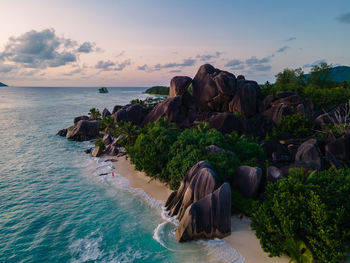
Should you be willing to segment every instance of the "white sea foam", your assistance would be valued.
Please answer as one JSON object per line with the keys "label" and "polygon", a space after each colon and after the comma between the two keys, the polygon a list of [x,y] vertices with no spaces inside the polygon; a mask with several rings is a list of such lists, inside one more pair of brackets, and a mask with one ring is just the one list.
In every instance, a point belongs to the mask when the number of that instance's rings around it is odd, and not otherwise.
{"label": "white sea foam", "polygon": [[[98,175],[105,173],[104,175],[100,176],[105,182],[116,187],[117,188],[125,190],[143,199],[151,207],[157,210],[161,217],[164,221],[157,225],[157,226],[154,230],[153,238],[161,245],[165,248],[171,251],[191,253],[192,252],[197,252],[198,250],[193,250],[193,247],[184,247],[177,243],[175,235],[175,228],[178,226],[179,222],[175,217],[170,217],[164,206],[164,202],[153,198],[141,189],[137,188],[131,188],[130,183],[128,179],[116,173],[113,173],[114,166],[112,162],[107,162],[102,158],[93,158],[95,163],[97,166],[93,174]],[[207,256],[208,262],[239,263],[244,263],[245,259],[238,251],[231,247],[229,243],[222,239],[214,239],[214,240],[194,242],[207,252]],[[120,262],[120,254],[117,259],[113,258],[112,262]],[[93,252],[98,252],[98,249]],[[127,250],[125,255],[128,255]],[[138,257],[135,253],[136,258]]]}
{"label": "white sea foam", "polygon": [[70,250],[73,257],[72,256],[71,262],[76,263],[84,262],[89,261],[95,261],[102,258],[103,256],[103,250],[100,249],[101,244],[102,240],[102,235],[97,235],[96,237],[96,232],[94,232],[84,238],[79,239],[73,242],[72,243],[69,247]]}

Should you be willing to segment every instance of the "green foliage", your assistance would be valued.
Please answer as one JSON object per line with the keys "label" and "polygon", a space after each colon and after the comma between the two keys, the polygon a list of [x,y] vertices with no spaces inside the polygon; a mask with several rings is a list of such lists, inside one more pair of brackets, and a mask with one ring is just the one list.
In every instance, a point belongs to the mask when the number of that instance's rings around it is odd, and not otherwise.
{"label": "green foliage", "polygon": [[347,128],[348,127],[343,124],[332,124],[330,123],[323,126],[322,129],[325,132],[332,132],[335,137],[338,138],[344,135],[348,132]]}
{"label": "green foliage", "polygon": [[316,65],[311,69],[311,73],[306,75],[299,69],[286,69],[282,72],[276,75],[276,81],[274,85],[266,85],[262,86],[262,95],[274,94],[280,91],[292,91],[298,93],[304,97],[311,99],[317,109],[322,109],[329,110],[342,103],[347,102],[350,98],[350,85],[345,81],[340,83],[331,80],[331,72],[334,68],[326,63],[321,63],[320,65]]}
{"label": "green foliage", "polygon": [[311,120],[302,115],[297,113],[298,114],[287,115],[282,117],[279,123],[277,123],[276,127],[273,128],[271,138],[272,136],[272,139],[276,140],[284,136],[288,136],[287,137],[291,136],[294,138],[305,138],[312,135],[313,134],[312,127],[313,129],[313,124]]}
{"label": "green foliage", "polygon": [[334,263],[344,259],[349,248],[350,226],[350,202],[349,198],[350,190],[350,169],[332,170],[320,172],[315,171],[309,175],[301,169],[292,169],[288,178],[267,185],[265,193],[265,198],[264,202],[254,204],[252,216],[252,227],[255,231],[264,250],[272,256],[279,256],[283,253],[289,254],[295,262],[312,262],[312,256],[322,262],[327,262]]}
{"label": "green foliage", "polygon": [[95,146],[97,147],[101,147],[103,151],[105,149],[105,145],[100,137],[99,139],[97,139],[94,143]]}
{"label": "green foliage", "polygon": [[115,130],[116,124],[114,121],[114,120],[113,116],[106,116],[105,118],[101,119],[100,124],[100,129],[106,132],[113,132]]}
{"label": "green foliage", "polygon": [[130,122],[126,122],[120,121],[116,127],[111,133],[112,136],[117,138],[118,137],[121,135],[125,136],[123,138],[123,139],[118,142],[121,146],[133,145],[134,144],[136,139],[140,133],[140,129],[139,126],[135,125],[134,125]]}
{"label": "green foliage", "polygon": [[175,124],[169,122],[165,119],[162,118],[153,123],[150,123],[144,127],[138,136],[134,144],[130,144],[127,147],[127,152],[130,156],[132,164],[134,162],[136,170],[143,170],[149,177],[156,177],[164,181],[169,181],[169,177],[165,170],[166,165],[168,161],[170,147],[175,141],[180,131]]}
{"label": "green foliage", "polygon": [[143,100],[139,99],[134,99],[130,101],[130,104],[139,104],[150,111],[158,104],[161,102],[166,98],[163,97],[147,97],[147,98]]}
{"label": "green foliage", "polygon": [[231,192],[231,212],[232,214],[241,215],[250,216],[253,211],[252,209],[254,208],[254,204],[256,201],[251,198],[248,199],[242,196],[239,191],[232,189]]}
{"label": "green foliage", "polygon": [[145,91],[145,93],[149,94],[162,95],[169,96],[169,92],[170,88],[165,86],[154,86],[150,88]]}
{"label": "green foliage", "polygon": [[95,120],[96,120],[100,119],[101,115],[101,114],[99,110],[95,108],[91,108],[88,114],[90,117],[90,119]]}

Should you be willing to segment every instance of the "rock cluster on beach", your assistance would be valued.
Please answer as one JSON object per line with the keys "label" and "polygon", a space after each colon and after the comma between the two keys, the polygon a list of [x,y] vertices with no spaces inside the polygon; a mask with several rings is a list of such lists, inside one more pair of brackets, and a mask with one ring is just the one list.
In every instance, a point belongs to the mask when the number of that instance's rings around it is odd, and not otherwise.
{"label": "rock cluster on beach", "polygon": [[185,176],[181,182],[179,189],[171,194],[166,202],[165,206],[171,216],[176,216],[180,222],[178,227],[175,232],[177,239],[181,242],[200,239],[222,238],[231,234],[231,189],[228,183],[224,183],[220,188],[218,183],[218,179],[210,164],[206,162],[202,161],[192,167]]}
{"label": "rock cluster on beach", "polygon": [[[117,105],[111,111],[104,109],[102,113],[102,117],[112,116],[115,123],[128,122],[142,127],[163,117],[176,124],[183,129],[194,127],[200,122],[207,122],[211,127],[225,134],[235,131],[240,135],[245,134],[252,135],[258,138],[265,138],[284,116],[298,113],[309,118],[320,131],[325,125],[346,119],[347,109],[345,105],[341,105],[329,112],[320,112],[315,110],[312,101],[293,92],[285,91],[263,97],[259,86],[256,81],[246,80],[243,75],[236,76],[229,72],[220,70],[208,64],[201,66],[193,79],[187,76],[175,76],[170,83],[170,96],[150,110],[139,104]],[[175,235],[180,242],[199,239],[221,238],[230,234],[231,228],[230,220],[231,210],[231,186],[227,183],[220,185],[215,173],[208,162],[199,162],[188,171],[182,181],[179,189],[171,194],[166,204],[169,214],[178,218],[180,222]],[[312,170],[324,170],[332,166],[337,167],[350,164],[350,130],[346,135],[336,138],[331,132],[322,138],[294,138],[288,134],[284,140],[266,141],[261,141],[261,145],[265,152],[269,165],[266,170],[266,180],[272,182],[288,177],[289,168],[300,167]],[[236,170],[231,182],[233,188],[237,190],[246,198],[262,198],[261,188],[263,171],[260,167],[240,166]],[[94,139],[100,136],[100,121],[91,119],[87,116],[79,116],[74,119],[74,125],[57,133],[71,140],[82,141]],[[122,155],[126,152],[118,145],[123,136],[114,139],[110,134],[104,134],[102,140],[105,147],[97,146],[92,151],[93,156],[108,155]],[[213,144],[210,148],[211,153],[217,153],[221,150]]]}

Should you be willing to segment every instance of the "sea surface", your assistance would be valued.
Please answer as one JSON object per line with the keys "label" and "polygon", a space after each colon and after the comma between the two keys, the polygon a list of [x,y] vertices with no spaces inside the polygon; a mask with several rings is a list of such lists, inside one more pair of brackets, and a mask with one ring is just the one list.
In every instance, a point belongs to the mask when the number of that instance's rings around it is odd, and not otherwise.
{"label": "sea surface", "polygon": [[[167,217],[162,208],[163,203],[149,197],[141,190],[130,189],[126,179],[117,175],[111,176],[113,164],[86,154],[82,151],[92,146],[89,142],[74,142],[55,135],[58,130],[71,126],[75,116],[86,115],[91,107],[102,109],[106,107],[110,110],[117,104],[127,104],[131,99],[147,97],[142,92],[147,88],[109,88],[109,94],[99,94],[97,88],[9,87],[0,87],[0,262],[244,262],[242,256],[224,241],[220,240],[193,242],[182,244],[176,242],[174,232],[177,222],[172,218]],[[108,171],[108,175],[98,176],[102,170]]]}

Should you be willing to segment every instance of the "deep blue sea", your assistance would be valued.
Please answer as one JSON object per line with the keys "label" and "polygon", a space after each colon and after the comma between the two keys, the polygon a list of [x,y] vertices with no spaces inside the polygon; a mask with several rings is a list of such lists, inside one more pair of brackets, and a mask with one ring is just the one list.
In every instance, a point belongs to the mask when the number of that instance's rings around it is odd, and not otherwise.
{"label": "deep blue sea", "polygon": [[85,154],[83,150],[89,147],[89,142],[74,142],[55,135],[58,130],[71,126],[75,116],[86,115],[90,108],[95,107],[101,110],[106,107],[111,111],[115,104],[126,104],[133,98],[145,98],[144,88],[109,88],[109,94],[99,94],[97,88],[7,87],[0,87],[0,262],[242,262],[242,257],[224,241],[218,240],[203,242],[193,242],[182,244],[176,242],[174,232],[176,222],[162,215],[162,203],[149,197],[142,190],[129,189],[127,180],[118,176],[112,177],[108,175],[101,177],[96,174],[97,169],[110,169],[112,164]]}

